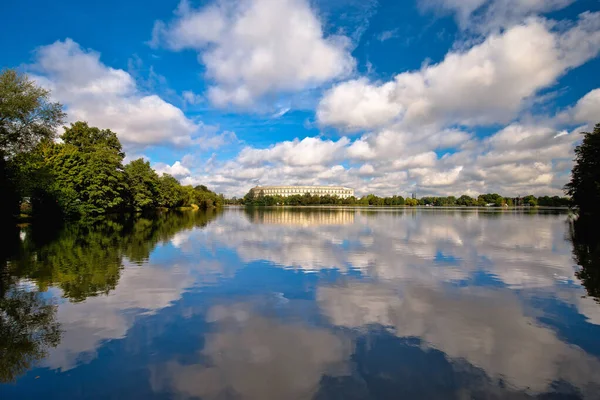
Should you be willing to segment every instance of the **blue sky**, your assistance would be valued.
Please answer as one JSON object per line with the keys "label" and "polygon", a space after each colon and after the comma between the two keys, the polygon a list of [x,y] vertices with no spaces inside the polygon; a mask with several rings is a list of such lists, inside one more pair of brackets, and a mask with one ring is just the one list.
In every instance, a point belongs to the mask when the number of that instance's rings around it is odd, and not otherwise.
{"label": "blue sky", "polygon": [[129,159],[147,157],[158,171],[171,173],[185,184],[203,184],[228,195],[242,195],[255,184],[333,184],[354,187],[359,194],[449,194],[499,192],[507,195],[560,194],[572,167],[573,149],[584,132],[600,121],[600,2],[596,0],[415,0],[400,1],[352,0],[243,0],[126,2],[109,0],[103,2],[8,0],[2,6],[0,67],[18,67],[52,90],[54,98],[64,104],[70,121],[81,120],[118,132]]}

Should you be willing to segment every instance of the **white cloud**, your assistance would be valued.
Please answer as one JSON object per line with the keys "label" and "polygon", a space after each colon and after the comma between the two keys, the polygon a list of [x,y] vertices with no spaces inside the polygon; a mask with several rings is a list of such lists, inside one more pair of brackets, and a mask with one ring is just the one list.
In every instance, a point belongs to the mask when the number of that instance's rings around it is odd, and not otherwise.
{"label": "white cloud", "polygon": [[376,36],[376,39],[382,42],[398,37],[398,28],[395,28],[395,29],[383,31]]}
{"label": "white cloud", "polygon": [[526,24],[513,27],[500,34],[493,34],[481,43],[464,52],[457,51],[449,52],[441,63],[424,67],[419,71],[398,74],[393,81],[381,84],[370,83],[363,78],[338,84],[325,94],[318,107],[317,116],[320,123],[346,129],[371,129],[398,121],[408,124],[422,125],[427,123],[476,125],[508,122],[519,113],[527,100],[536,94],[539,90],[555,83],[557,78],[570,69],[578,66],[597,55],[600,48],[600,13],[586,13],[581,15],[578,23],[565,32],[551,32],[548,22],[531,18]]}
{"label": "white cloud", "polygon": [[370,84],[367,79],[361,78],[342,83],[336,86],[324,96],[319,105],[317,112],[317,118],[320,123],[351,129],[371,128],[380,126],[388,123],[400,115],[404,108],[402,104],[394,101],[394,93],[396,86],[392,81],[378,86]]}
{"label": "white cloud", "polygon": [[155,24],[152,43],[156,45],[162,44],[173,50],[193,49],[199,52],[199,60],[206,66],[207,76],[216,83],[208,90],[208,96],[214,104],[221,106],[232,105],[248,106],[256,99],[268,94],[317,86],[332,79],[346,76],[353,71],[355,63],[349,52],[350,40],[344,36],[335,35],[325,36],[321,23],[307,0],[226,0],[218,1],[195,10],[184,0],[176,12],[176,19],[168,24],[159,21]]}
{"label": "white cloud", "polygon": [[304,166],[319,165],[332,162],[340,158],[342,154],[341,150],[350,142],[347,138],[342,138],[335,142],[330,140],[322,140],[318,138],[308,137],[301,140],[287,141],[278,143],[267,149],[257,149],[249,147],[244,148],[240,153],[237,159],[240,163],[248,165],[255,165],[266,162],[275,163],[283,163],[290,166]]}
{"label": "white cloud", "polygon": [[182,96],[185,102],[191,105],[196,105],[202,103],[204,99],[201,95],[197,94],[190,90],[187,90],[182,92]]}
{"label": "white cloud", "polygon": [[420,10],[441,13],[449,12],[454,13],[458,24],[461,29],[484,33],[512,26],[520,23],[529,16],[542,14],[561,9],[575,2],[575,0],[419,0]]}
{"label": "white cloud", "polygon": [[64,104],[70,121],[84,120],[94,126],[111,129],[116,132],[127,150],[151,145],[162,144],[184,145],[202,144],[205,138],[210,139],[213,133],[211,128],[187,118],[181,110],[154,94],[146,95],[137,86],[133,77],[123,70],[109,67],[100,61],[100,54],[91,50],[82,49],[79,44],[70,39],[37,48],[35,62],[32,68],[37,74],[36,79],[42,84],[50,88],[54,99]]}
{"label": "white cloud", "polygon": [[164,163],[158,163],[153,165],[153,168],[159,175],[168,174],[174,177],[179,178],[185,177],[191,174],[191,171],[187,167],[183,166],[180,161],[176,161],[173,165],[169,165]]}
{"label": "white cloud", "polygon": [[600,123],[600,89],[596,89],[591,91],[578,101],[574,108],[574,118],[576,122],[588,123],[592,125],[596,123]]}

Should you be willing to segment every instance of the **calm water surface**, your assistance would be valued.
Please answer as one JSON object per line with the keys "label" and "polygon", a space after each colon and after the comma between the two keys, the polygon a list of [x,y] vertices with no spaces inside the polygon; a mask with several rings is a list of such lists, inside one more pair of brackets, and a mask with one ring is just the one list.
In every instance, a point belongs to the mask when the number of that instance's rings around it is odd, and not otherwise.
{"label": "calm water surface", "polygon": [[600,398],[600,306],[580,282],[581,270],[574,258],[566,214],[467,211],[338,209],[334,210],[247,210],[231,208],[221,213],[171,213],[124,223],[72,224],[53,236],[24,228],[2,279],[1,327],[0,392],[1,399],[101,399],[341,399]]}

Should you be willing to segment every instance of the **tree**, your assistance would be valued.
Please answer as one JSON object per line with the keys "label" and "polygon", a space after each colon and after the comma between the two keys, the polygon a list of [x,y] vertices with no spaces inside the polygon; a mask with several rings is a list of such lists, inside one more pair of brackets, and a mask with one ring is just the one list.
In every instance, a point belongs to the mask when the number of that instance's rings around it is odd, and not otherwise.
{"label": "tree", "polygon": [[531,195],[527,195],[522,199],[523,205],[533,207],[537,207],[538,204],[537,199],[535,196]]}
{"label": "tree", "polygon": [[467,195],[462,195],[456,200],[456,204],[458,205],[465,206],[475,206],[477,202],[476,200],[471,197]]}
{"label": "tree", "polygon": [[14,70],[9,69],[0,73],[0,151],[4,157],[10,157],[23,152],[30,151],[42,139],[52,139],[55,135],[55,128],[61,125],[65,117],[61,104],[50,102],[50,91],[38,86],[24,74],[20,74]]}
{"label": "tree", "polygon": [[141,158],[132,161],[123,168],[126,175],[128,185],[131,207],[136,211],[141,211],[158,206],[159,202],[159,189],[160,183],[159,178],[155,171],[151,168],[150,163]]}
{"label": "tree", "polygon": [[573,167],[571,180],[565,187],[566,193],[572,197],[573,203],[579,207],[580,215],[591,215],[596,216],[600,215],[599,207],[600,205],[600,123],[594,127],[593,132],[583,132],[584,138],[582,142],[575,150],[575,166]]}
{"label": "tree", "polygon": [[22,187],[25,183],[30,181],[29,177],[21,174],[19,168],[19,163],[14,161],[15,156],[31,151],[42,139],[51,140],[55,135],[55,128],[61,125],[65,117],[61,104],[50,102],[50,92],[38,86],[25,75],[10,69],[0,72],[0,185],[2,192],[0,199],[0,225],[8,226],[7,222],[17,214],[22,195]]}
{"label": "tree", "polygon": [[184,203],[184,193],[180,184],[177,179],[172,176],[168,174],[164,174],[159,178],[160,186],[159,184],[160,201],[160,205],[164,207],[170,208],[181,207]]}
{"label": "tree", "polygon": [[66,128],[61,138],[64,143],[55,145],[48,155],[46,159],[55,180],[55,190],[58,194],[59,201],[67,212],[91,215],[96,215],[121,211],[126,207],[127,183],[122,164],[124,155],[121,149],[121,145],[115,133],[107,129],[101,130],[95,127],[89,127],[86,122],[77,122]]}

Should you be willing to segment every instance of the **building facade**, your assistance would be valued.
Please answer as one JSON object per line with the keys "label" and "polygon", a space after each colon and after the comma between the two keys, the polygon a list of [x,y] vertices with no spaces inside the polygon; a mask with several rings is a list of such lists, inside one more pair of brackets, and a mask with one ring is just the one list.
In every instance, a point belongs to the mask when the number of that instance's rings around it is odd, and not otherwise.
{"label": "building facade", "polygon": [[354,189],[344,187],[330,186],[258,186],[252,189],[253,195],[257,196],[262,192],[264,196],[276,196],[274,195],[285,197],[295,195],[303,195],[307,193],[314,195],[324,196],[325,195],[336,196],[342,198],[346,198],[354,196]]}

